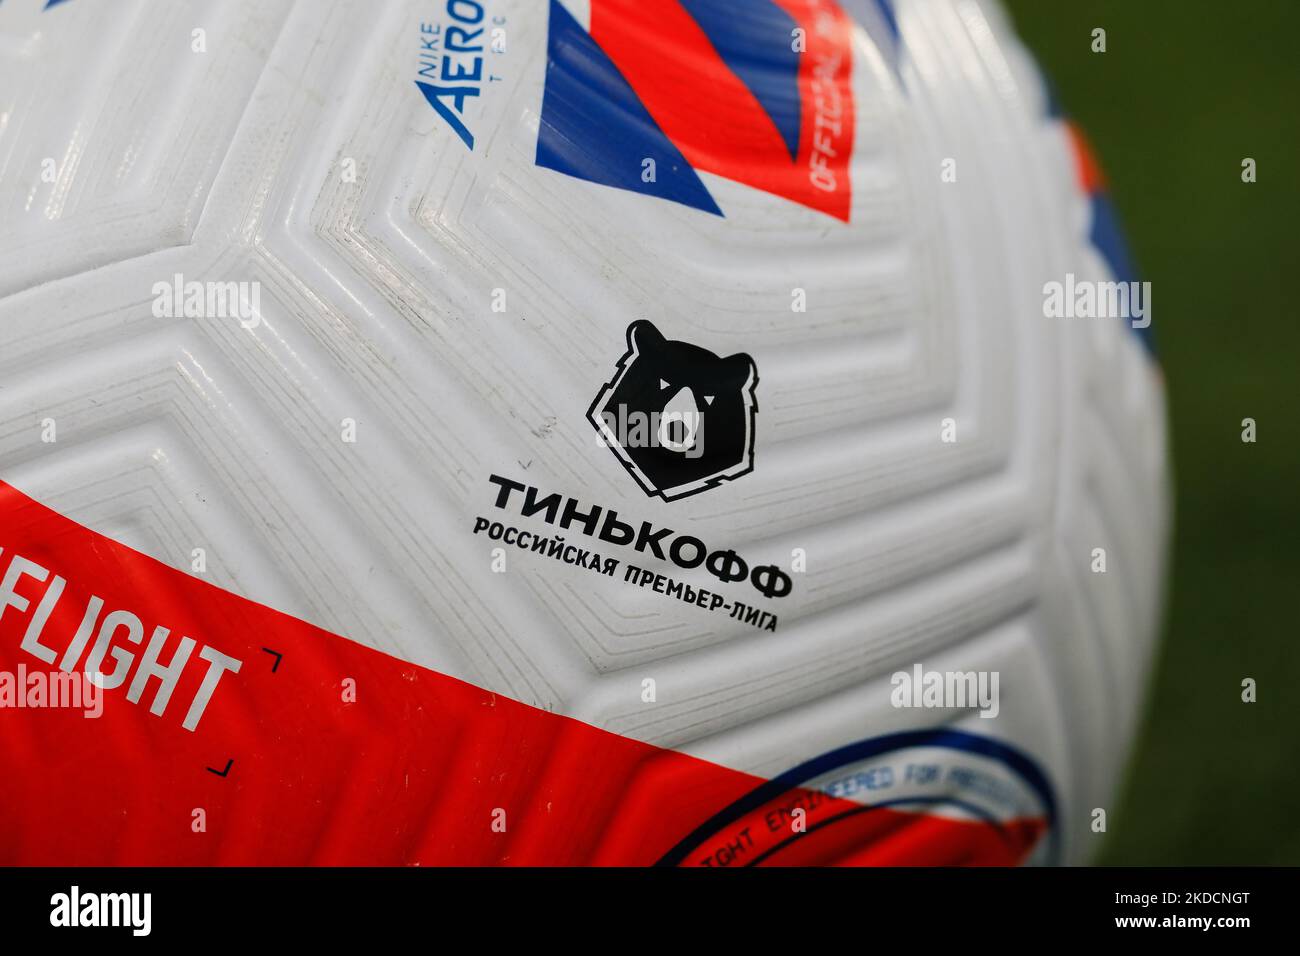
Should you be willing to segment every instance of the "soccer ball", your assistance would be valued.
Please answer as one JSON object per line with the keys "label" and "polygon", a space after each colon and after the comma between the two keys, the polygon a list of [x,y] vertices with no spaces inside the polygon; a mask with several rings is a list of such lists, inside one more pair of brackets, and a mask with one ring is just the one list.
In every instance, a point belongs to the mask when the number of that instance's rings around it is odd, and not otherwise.
{"label": "soccer ball", "polygon": [[431,0],[385,4],[275,0],[99,4],[82,0],[5,0],[0,18],[0,697],[0,810],[0,863],[753,864],[1050,863],[1088,860],[1132,739],[1159,617],[1167,506],[1163,391],[1142,315],[1096,309],[1132,279],[1098,173],[997,6],[980,0]]}

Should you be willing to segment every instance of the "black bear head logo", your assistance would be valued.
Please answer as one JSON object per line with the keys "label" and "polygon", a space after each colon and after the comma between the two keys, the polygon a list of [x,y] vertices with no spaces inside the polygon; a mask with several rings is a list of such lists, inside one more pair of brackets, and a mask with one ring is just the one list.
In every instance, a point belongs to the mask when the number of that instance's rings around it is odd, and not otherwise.
{"label": "black bear head logo", "polygon": [[666,339],[650,321],[640,320],[631,324],[627,332],[628,350],[619,361],[613,378],[603,387],[587,413],[605,445],[609,446],[647,494],[670,500],[695,494],[750,472],[753,467],[757,373],[751,356],[740,352],[725,358],[695,345]]}

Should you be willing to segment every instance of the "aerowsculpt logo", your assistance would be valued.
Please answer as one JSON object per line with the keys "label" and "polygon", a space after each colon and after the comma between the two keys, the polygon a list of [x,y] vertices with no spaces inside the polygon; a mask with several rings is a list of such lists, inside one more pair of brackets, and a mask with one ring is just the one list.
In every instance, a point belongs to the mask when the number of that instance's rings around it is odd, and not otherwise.
{"label": "aerowsculpt logo", "polygon": [[446,0],[443,20],[433,22],[421,22],[419,26],[417,76],[415,83],[429,104],[470,150],[474,150],[475,138],[470,126],[471,104],[477,103],[486,84],[499,83],[502,79],[489,64],[489,53],[498,57],[506,52],[505,16],[488,16],[484,3],[479,0]]}
{"label": "aerowsculpt logo", "polygon": [[605,446],[610,447],[647,494],[671,500],[699,493],[753,470],[757,374],[753,358],[742,352],[723,358],[710,351],[684,342],[667,340],[651,322],[641,319],[627,328],[628,349],[587,413]]}

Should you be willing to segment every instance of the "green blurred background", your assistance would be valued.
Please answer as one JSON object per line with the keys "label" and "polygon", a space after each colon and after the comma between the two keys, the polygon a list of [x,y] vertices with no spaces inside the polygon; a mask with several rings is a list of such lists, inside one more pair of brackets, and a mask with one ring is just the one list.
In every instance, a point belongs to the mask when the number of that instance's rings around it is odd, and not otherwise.
{"label": "green blurred background", "polygon": [[[1103,164],[1141,276],[1152,281],[1153,330],[1168,389],[1176,487],[1176,513],[1166,626],[1144,723],[1118,803],[1109,812],[1109,837],[1099,864],[1300,864],[1300,657],[1295,610],[1300,587],[1300,439],[1296,403],[1300,339],[1294,283],[1300,276],[1296,227],[1300,217],[1300,108],[1300,0],[1004,0],[1024,38],[1055,86],[1064,111],[1085,128]],[[1242,704],[1240,683],[1247,676],[1258,681],[1258,703]],[[1241,442],[1241,419],[1257,420],[1257,443]],[[1244,157],[1257,160],[1257,183],[1240,181]],[[1106,29],[1107,53],[1091,53],[1091,31]]]}

